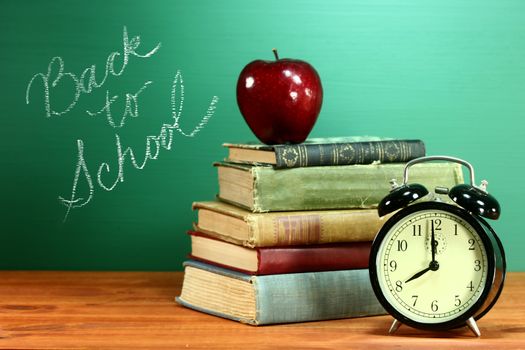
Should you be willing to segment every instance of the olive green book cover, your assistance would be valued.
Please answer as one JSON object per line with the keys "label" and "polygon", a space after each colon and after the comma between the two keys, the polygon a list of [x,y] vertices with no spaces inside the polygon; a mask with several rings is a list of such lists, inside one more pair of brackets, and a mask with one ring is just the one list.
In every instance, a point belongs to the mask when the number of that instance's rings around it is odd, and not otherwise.
{"label": "olive green book cover", "polygon": [[[376,208],[382,198],[388,194],[391,188],[390,179],[396,179],[402,182],[405,163],[377,163],[361,165],[305,167],[286,169],[275,169],[270,166],[254,166],[224,162],[214,163],[218,170],[219,186],[218,198],[256,212],[303,210],[344,209],[363,208]],[[421,163],[410,168],[410,183],[420,183],[431,190],[437,187],[452,187],[459,183],[463,183],[463,173],[460,165],[453,163]]]}

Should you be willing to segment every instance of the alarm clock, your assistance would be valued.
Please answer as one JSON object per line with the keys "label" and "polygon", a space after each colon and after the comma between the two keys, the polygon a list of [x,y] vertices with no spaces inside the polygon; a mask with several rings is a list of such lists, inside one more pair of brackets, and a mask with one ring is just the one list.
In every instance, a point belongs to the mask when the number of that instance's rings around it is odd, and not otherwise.
{"label": "alarm clock", "polygon": [[[464,326],[468,326],[476,336],[481,336],[476,321],[486,314],[496,302],[502,290],[506,272],[506,264],[503,246],[496,233],[484,218],[495,220],[500,216],[500,207],[496,199],[486,191],[487,181],[482,181],[480,186],[475,186],[473,166],[462,159],[445,156],[430,156],[415,159],[407,163],[404,169],[402,186],[392,180],[392,190],[378,205],[378,215],[383,216],[400,209],[387,220],[374,239],[369,260],[369,270],[372,287],[380,303],[395,319],[389,331],[391,335],[403,324],[425,330],[447,330]],[[416,164],[430,161],[447,161],[464,165],[470,171],[470,184],[459,184],[452,188],[438,187],[429,192],[422,184],[408,184],[409,168]]]}

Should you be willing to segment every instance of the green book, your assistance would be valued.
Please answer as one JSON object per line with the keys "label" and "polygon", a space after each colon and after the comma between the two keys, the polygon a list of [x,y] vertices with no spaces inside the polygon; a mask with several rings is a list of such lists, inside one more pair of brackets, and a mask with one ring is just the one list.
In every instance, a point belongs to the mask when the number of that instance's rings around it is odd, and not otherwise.
{"label": "green book", "polygon": [[203,263],[192,261],[184,262],[185,272],[181,295],[175,300],[182,305],[206,313],[253,325],[258,325],[312,321],[378,315],[386,313],[376,298],[370,283],[368,269],[300,273],[257,276],[248,275]]}
{"label": "green book", "polygon": [[[397,179],[398,183],[402,183],[403,174],[405,163],[399,163],[312,167],[304,167],[288,169],[275,169],[271,166],[249,165],[222,162],[214,164],[218,168],[219,188],[218,198],[222,200],[245,208],[254,212],[367,208],[376,208],[382,198],[388,194],[391,188],[390,179]],[[427,163],[416,164],[410,168],[409,177],[409,183],[421,183],[431,191],[436,187],[452,187],[459,183],[463,183],[463,177],[461,165],[453,163]]]}

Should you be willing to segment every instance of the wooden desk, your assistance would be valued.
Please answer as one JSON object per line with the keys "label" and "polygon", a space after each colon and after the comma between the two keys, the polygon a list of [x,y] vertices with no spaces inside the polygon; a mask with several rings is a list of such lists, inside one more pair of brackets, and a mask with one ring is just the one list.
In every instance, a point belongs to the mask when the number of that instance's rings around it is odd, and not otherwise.
{"label": "wooden desk", "polygon": [[174,296],[180,293],[182,272],[32,272],[0,271],[0,348],[18,349],[23,348],[126,348],[213,349],[236,348],[256,349],[261,348],[309,349],[402,348],[476,348],[483,349],[506,348],[525,348],[525,273],[509,273],[502,296],[492,311],[478,322],[483,337],[477,339],[465,328],[446,333],[423,332],[403,326],[393,337],[386,334],[391,321],[389,316],[258,327],[248,326],[183,308],[174,302]]}

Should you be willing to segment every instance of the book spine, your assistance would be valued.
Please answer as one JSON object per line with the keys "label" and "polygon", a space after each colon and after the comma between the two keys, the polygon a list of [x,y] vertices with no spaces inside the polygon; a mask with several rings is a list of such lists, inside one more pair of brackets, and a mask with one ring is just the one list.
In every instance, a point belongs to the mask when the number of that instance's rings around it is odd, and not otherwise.
{"label": "book spine", "polygon": [[289,274],[273,275],[253,277],[252,280],[255,287],[257,311],[255,322],[260,325],[267,324],[324,320],[385,314],[385,312],[376,298],[371,286],[367,269],[350,270]]}
{"label": "book spine", "polygon": [[[390,190],[389,180],[395,178],[399,179],[403,177],[404,163],[392,163],[390,164],[380,164],[322,167],[309,167],[280,170],[275,170],[269,167],[253,167],[254,178],[253,203],[252,208],[253,212],[335,209],[366,208],[376,208],[382,198],[386,196]],[[410,174],[410,182],[415,183],[421,183],[430,189],[440,186],[449,188],[464,181],[460,165],[451,163],[429,163],[413,167]]]}
{"label": "book spine", "polygon": [[258,271],[254,274],[261,275],[283,274],[292,273],[330,271],[356,269],[364,269],[368,268],[368,263],[371,246],[371,242],[357,242],[348,244],[333,244],[309,246],[284,247],[262,248],[258,248]]}
{"label": "book spine", "polygon": [[333,210],[296,212],[292,213],[284,212],[277,212],[247,215],[245,219],[249,227],[250,237],[246,244],[250,247],[262,247],[319,244],[345,242],[372,241],[379,230],[385,222],[385,218],[380,218],[375,209],[359,209],[357,210]]}
{"label": "book spine", "polygon": [[422,140],[386,140],[382,141],[354,142],[343,143],[317,144],[277,145],[274,148],[276,158],[276,168],[280,169],[286,168],[339,165],[369,164],[377,160],[382,163],[405,162],[425,155],[425,146]]}

